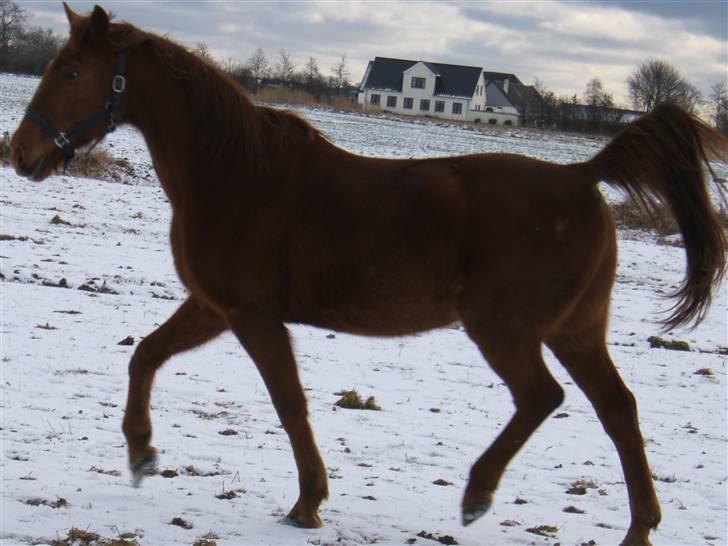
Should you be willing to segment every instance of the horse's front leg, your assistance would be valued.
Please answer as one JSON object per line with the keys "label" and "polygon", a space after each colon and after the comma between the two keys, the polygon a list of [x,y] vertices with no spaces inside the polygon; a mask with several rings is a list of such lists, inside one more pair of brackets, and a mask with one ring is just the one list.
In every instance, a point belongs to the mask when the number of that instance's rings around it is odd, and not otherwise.
{"label": "horse's front leg", "polygon": [[256,365],[266,385],[280,420],[290,439],[299,475],[299,498],[288,516],[290,522],[301,527],[316,528],[323,526],[318,511],[321,502],[328,497],[327,474],[308,420],[307,402],[300,381],[287,330],[281,322],[265,318],[253,313],[235,311],[228,318],[232,329]]}
{"label": "horse's front leg", "polygon": [[228,328],[224,320],[220,315],[189,297],[169,320],[141,341],[137,347],[129,365],[129,383],[127,404],[122,428],[127,440],[130,466],[132,470],[134,486],[138,486],[144,475],[152,472],[156,465],[156,449],[150,445],[152,431],[150,415],[150,397],[155,374],[165,361],[175,354],[198,346],[215,337]]}

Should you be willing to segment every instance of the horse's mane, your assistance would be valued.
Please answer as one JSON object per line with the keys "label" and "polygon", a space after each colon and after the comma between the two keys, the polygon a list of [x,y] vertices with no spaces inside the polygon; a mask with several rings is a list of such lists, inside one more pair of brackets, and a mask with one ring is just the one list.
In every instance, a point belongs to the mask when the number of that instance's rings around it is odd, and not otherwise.
{"label": "horse's mane", "polygon": [[[251,174],[266,169],[271,165],[265,164],[265,158],[274,159],[276,154],[270,154],[275,150],[282,152],[285,145],[301,145],[323,135],[308,122],[292,112],[263,106],[255,106],[240,85],[223,71],[168,38],[145,32],[128,23],[110,24],[110,37],[112,46],[116,49],[129,49],[142,46],[149,48],[163,70],[171,77],[184,84],[179,87],[191,95],[195,104],[199,104],[200,108],[190,114],[197,116],[195,125],[204,136],[199,140],[214,161],[244,154],[248,170]],[[268,153],[262,154],[264,147]]]}

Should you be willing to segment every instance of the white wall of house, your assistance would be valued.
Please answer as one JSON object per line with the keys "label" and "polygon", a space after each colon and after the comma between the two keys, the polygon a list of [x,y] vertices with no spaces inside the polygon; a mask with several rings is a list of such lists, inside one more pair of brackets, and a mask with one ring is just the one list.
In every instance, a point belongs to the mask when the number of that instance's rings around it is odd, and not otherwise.
{"label": "white wall of house", "polygon": [[[416,99],[427,99],[433,96],[435,92],[436,82],[437,75],[431,71],[424,62],[419,62],[403,72],[403,83],[402,87],[403,93]],[[424,79],[424,88],[418,88],[413,86],[413,78]]]}
{"label": "white wall of house", "polygon": [[469,119],[476,113],[484,110],[486,106],[486,80],[483,72],[481,71],[473,96],[470,100],[470,106],[468,118]]}
{"label": "white wall of house", "polygon": [[[397,91],[366,89],[359,97],[359,101],[364,107],[365,111],[382,110],[402,115],[421,116],[428,116],[446,119],[467,120],[469,109],[469,99],[436,96],[415,93],[410,88],[401,93]],[[461,114],[453,114],[453,103],[460,104]],[[405,99],[411,99],[412,108],[405,108]],[[429,100],[429,105],[422,105],[421,100]],[[390,97],[395,106],[391,106]],[[436,111],[439,106],[443,111]],[[427,106],[426,111],[421,108]]]}
{"label": "white wall of house", "polygon": [[365,111],[386,111],[401,115],[424,116],[446,119],[466,121],[478,121],[482,123],[518,125],[518,112],[515,108],[490,106],[487,103],[486,80],[482,71],[472,97],[451,97],[434,95],[438,77],[424,62],[419,62],[403,72],[402,91],[390,90],[365,89],[358,94],[358,102],[363,105]]}
{"label": "white wall of house", "polygon": [[510,113],[493,111],[494,112],[486,111],[471,111],[468,120],[469,121],[475,122],[488,125],[501,125],[518,126],[520,121],[519,115]]}

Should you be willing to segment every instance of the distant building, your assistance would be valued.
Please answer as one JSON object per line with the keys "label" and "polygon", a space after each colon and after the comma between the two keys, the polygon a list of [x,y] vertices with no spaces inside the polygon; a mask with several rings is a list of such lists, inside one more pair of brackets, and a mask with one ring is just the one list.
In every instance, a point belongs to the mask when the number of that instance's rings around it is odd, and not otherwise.
{"label": "distant building", "polygon": [[504,125],[519,125],[520,112],[502,89],[487,79],[482,67],[463,66],[430,62],[377,57],[369,63],[359,88],[358,101],[365,110],[383,110],[402,115],[420,115],[446,119]]}
{"label": "distant building", "polygon": [[521,116],[521,124],[529,126],[541,127],[549,124],[547,106],[543,99],[534,86],[529,86],[522,83],[514,74],[498,72],[492,72],[486,71],[485,76],[488,80],[492,81],[506,96],[511,103],[518,109]]}

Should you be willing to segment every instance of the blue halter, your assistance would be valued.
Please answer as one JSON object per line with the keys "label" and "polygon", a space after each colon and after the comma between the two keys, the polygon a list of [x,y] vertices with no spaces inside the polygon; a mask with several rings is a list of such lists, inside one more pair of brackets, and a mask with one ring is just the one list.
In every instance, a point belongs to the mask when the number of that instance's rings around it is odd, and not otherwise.
{"label": "blue halter", "polygon": [[110,100],[103,109],[76,123],[64,131],[59,130],[45,118],[35,112],[29,106],[24,115],[34,123],[51,138],[57,147],[61,149],[64,155],[64,172],[75,156],[75,151],[71,141],[73,137],[104,120],[108,119],[109,123],[106,134],[113,132],[116,128],[116,124],[120,116],[121,98],[126,86],[126,79],[124,75],[127,54],[126,50],[119,50],[117,58],[114,77],[112,81],[112,95]]}

